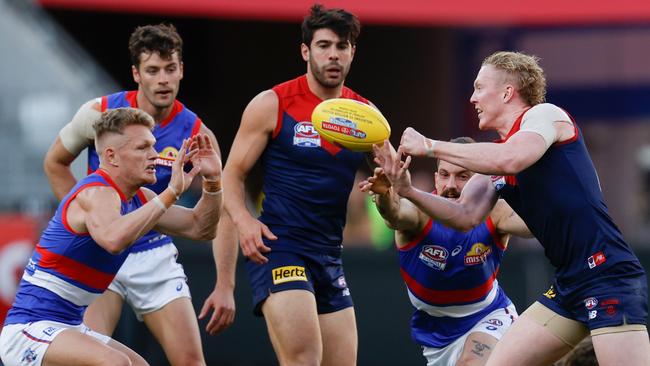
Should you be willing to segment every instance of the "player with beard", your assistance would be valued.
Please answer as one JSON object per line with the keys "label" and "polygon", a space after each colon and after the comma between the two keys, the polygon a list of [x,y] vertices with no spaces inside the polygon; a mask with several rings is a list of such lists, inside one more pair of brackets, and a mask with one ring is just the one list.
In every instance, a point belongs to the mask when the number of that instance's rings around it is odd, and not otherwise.
{"label": "player with beard", "polygon": [[[129,40],[133,79],[139,85],[137,90],[119,92],[89,101],[80,108],[70,123],[65,126],[46,155],[44,167],[55,195],[60,199],[74,186],[76,181],[70,170],[70,165],[83,149],[88,148],[88,172],[98,169],[98,155],[92,143],[94,139],[93,123],[103,111],[123,107],[139,108],[152,116],[156,122],[153,133],[156,138],[156,183],[146,186],[158,194],[168,186],[172,165],[184,140],[199,133],[208,135],[219,156],[219,148],[214,134],[204,125],[199,117],[176,99],[183,76],[182,40],[173,25],[144,25],[135,29]],[[138,319],[144,322],[162,346],[171,365],[184,365],[205,364],[198,325],[183,267],[175,261],[178,253],[170,237],[152,230],[135,243],[129,256],[108,289],[89,306],[84,316],[84,322],[94,330],[107,335],[112,334],[118,322],[124,300],[132,307]],[[201,315],[205,316],[209,307],[217,309],[207,327],[217,332],[232,323],[234,316],[234,267],[227,266],[232,262],[228,258],[236,257],[236,251],[214,256],[225,259],[218,267],[219,277],[218,289],[207,300]],[[223,231],[213,243],[215,251],[225,247],[218,247],[214,244],[230,233]],[[209,184],[221,185],[220,180]]]}
{"label": "player with beard", "polygon": [[[390,228],[395,229],[395,239],[400,261],[400,269],[411,302],[416,309],[411,319],[412,339],[422,346],[427,365],[484,365],[495,345],[517,316],[516,309],[496,280],[499,266],[511,234],[528,237],[532,236],[525,224],[503,200],[499,201],[484,221],[473,227],[458,226],[448,217],[434,215],[430,216],[409,201],[397,195],[381,168],[376,168],[373,176],[359,184],[360,190],[373,193],[376,206]],[[466,169],[439,159],[435,176],[435,195],[455,201],[459,198],[464,186],[474,173]],[[385,154],[396,154],[394,149],[387,141],[376,156],[382,161]],[[451,139],[451,143],[474,143],[473,139],[466,137]]]}
{"label": "player with beard", "polygon": [[[326,9],[316,4],[302,23],[301,55],[307,64],[307,74],[278,85],[257,95],[245,109],[224,173],[225,207],[236,227],[242,251],[247,258],[246,266],[252,286],[255,315],[264,315],[272,344],[281,365],[356,365],[357,335],[353,304],[345,280],[341,259],[342,233],[346,215],[346,207],[357,169],[364,160],[364,154],[339,148],[321,139],[310,121],[313,109],[323,100],[333,98],[349,98],[364,102],[368,101],[343,85],[353,59],[360,26],[356,17],[343,9]],[[257,220],[246,209],[244,201],[244,180],[260,156],[264,172],[262,215]]]}

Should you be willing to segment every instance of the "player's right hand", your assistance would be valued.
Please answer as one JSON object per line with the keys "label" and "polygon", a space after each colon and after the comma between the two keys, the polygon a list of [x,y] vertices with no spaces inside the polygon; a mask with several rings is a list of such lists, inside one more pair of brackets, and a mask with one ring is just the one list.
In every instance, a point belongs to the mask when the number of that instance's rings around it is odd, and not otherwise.
{"label": "player's right hand", "polygon": [[411,127],[407,127],[403,133],[400,142],[399,151],[405,154],[417,157],[423,157],[427,156],[427,139],[421,134]]}
{"label": "player's right hand", "polygon": [[268,253],[272,249],[265,245],[262,239],[262,235],[266,238],[272,240],[277,240],[277,238],[263,222],[262,224],[259,220],[249,217],[236,223],[239,233],[239,242],[243,255],[255,263],[260,264],[268,263],[268,259],[261,253]]}

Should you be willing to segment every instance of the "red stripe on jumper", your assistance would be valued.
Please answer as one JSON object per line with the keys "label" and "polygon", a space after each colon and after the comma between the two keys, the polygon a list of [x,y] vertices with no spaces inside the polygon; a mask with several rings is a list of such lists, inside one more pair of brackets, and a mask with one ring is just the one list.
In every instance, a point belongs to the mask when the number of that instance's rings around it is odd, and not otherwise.
{"label": "red stripe on jumper", "polygon": [[492,290],[494,281],[499,270],[495,270],[491,277],[482,284],[476,287],[470,289],[456,290],[435,290],[424,287],[414,279],[404,270],[400,269],[401,274],[411,292],[421,299],[432,304],[438,304],[443,305],[452,304],[471,303],[482,299]]}
{"label": "red stripe on jumper", "polygon": [[87,265],[77,261],[52,252],[44,248],[37,243],[36,250],[41,256],[38,265],[43,268],[51,269],[75,281],[95,289],[102,291],[107,288],[115,276],[115,274],[106,273],[98,270]]}

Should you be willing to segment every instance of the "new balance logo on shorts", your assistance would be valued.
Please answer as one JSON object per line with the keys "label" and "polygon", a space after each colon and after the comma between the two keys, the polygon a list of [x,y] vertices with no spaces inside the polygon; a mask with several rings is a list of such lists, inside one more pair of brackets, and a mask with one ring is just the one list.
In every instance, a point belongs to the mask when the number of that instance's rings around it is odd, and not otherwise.
{"label": "new balance logo on shorts", "polygon": [[279,284],[287,282],[296,281],[308,281],[305,272],[305,268],[301,266],[284,266],[282,267],[274,268],[272,271],[273,284]]}

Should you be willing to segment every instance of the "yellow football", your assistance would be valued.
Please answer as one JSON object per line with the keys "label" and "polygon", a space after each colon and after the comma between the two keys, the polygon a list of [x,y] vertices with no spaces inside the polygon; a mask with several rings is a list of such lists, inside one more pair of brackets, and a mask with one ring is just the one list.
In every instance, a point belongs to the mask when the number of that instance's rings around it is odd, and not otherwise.
{"label": "yellow football", "polygon": [[372,145],[382,142],[390,137],[391,129],[387,121],[380,111],[370,105],[351,99],[336,98],[323,101],[312,111],[312,124],[322,138],[338,146],[354,151],[367,152],[372,150]]}

